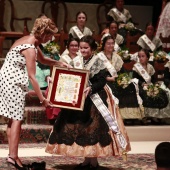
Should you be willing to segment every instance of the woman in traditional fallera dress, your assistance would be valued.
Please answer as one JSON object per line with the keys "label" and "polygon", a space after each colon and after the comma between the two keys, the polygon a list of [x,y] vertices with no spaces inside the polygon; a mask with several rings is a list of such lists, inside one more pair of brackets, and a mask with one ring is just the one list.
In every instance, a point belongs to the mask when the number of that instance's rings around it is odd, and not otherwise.
{"label": "woman in traditional fallera dress", "polygon": [[102,39],[103,40],[106,36],[111,35],[115,42],[114,47],[115,51],[121,50],[119,49],[124,46],[124,39],[122,35],[118,34],[118,23],[116,21],[112,21],[109,25],[109,27],[105,29],[102,33],[103,34]]}
{"label": "woman in traditional fallera dress", "polygon": [[70,35],[71,33],[74,38],[79,38],[80,40],[83,36],[88,35],[92,35],[92,31],[87,27],[85,26],[86,24],[87,18],[87,14],[83,11],[79,11],[76,15],[76,19],[77,25],[70,28],[69,33]]}
{"label": "woman in traditional fallera dress", "polygon": [[[150,55],[148,50],[142,49],[138,52],[139,62],[134,65],[133,70],[133,77],[138,79],[139,80],[138,85],[139,83],[139,94],[141,97],[143,101],[144,111],[146,117],[156,118],[160,113],[160,109],[164,108],[167,106],[168,102],[168,98],[165,91],[161,89],[159,84],[156,84],[156,87],[155,84],[156,82],[155,77],[154,75],[155,71],[152,65],[148,63],[148,62]],[[150,119],[154,122],[152,123],[157,123],[153,121],[158,121],[155,119]],[[150,87],[155,87],[153,88],[148,88]]]}
{"label": "woman in traditional fallera dress", "polygon": [[[46,151],[47,152],[52,154],[56,154],[68,156],[80,156],[85,158],[83,162],[74,169],[97,169],[98,164],[97,157],[106,157],[111,156],[122,155],[130,150],[129,140],[116,104],[115,104],[109,88],[105,87],[106,83],[106,73],[105,66],[102,61],[98,56],[94,56],[93,54],[97,47],[94,39],[90,36],[84,36],[80,41],[80,50],[84,59],[77,60],[82,67],[82,69],[86,69],[90,71],[89,85],[87,87],[84,91],[86,96],[84,109],[83,111],[79,111],[67,109],[62,109],[55,123],[47,144]],[[104,120],[103,116],[111,119],[112,125]]]}
{"label": "woman in traditional fallera dress", "polygon": [[156,37],[155,34],[155,29],[152,23],[147,23],[146,26],[145,30],[145,34],[140,37],[137,42],[137,43],[141,49],[146,49],[150,51],[152,54],[155,50],[156,51],[162,50],[162,43],[160,39],[161,38]]}
{"label": "woman in traditional fallera dress", "polygon": [[108,19],[108,20],[112,21],[113,20],[119,23],[124,23],[124,24],[130,21],[132,21],[132,17],[130,13],[127,9],[124,8],[124,0],[116,0],[115,5],[115,7],[111,9],[110,10],[107,15],[109,16]]}
{"label": "woman in traditional fallera dress", "polygon": [[[108,36],[103,39],[102,47],[102,51],[97,54],[103,59],[105,64],[106,64],[106,68],[108,68],[108,72],[109,72],[107,79],[107,83],[111,88],[113,93],[119,100],[119,106],[121,115],[123,119],[140,119],[140,120],[144,117],[144,113],[142,105],[142,101],[138,93],[138,89],[136,84],[136,80],[135,79],[131,80],[130,79],[128,80],[132,82],[126,82],[128,83],[126,87],[127,88],[124,88],[118,85],[116,76],[123,74],[121,73],[126,73],[126,71],[127,70],[123,69],[123,62],[120,56],[114,52],[114,41],[112,37],[110,36]],[[108,62],[109,60],[109,64]]]}

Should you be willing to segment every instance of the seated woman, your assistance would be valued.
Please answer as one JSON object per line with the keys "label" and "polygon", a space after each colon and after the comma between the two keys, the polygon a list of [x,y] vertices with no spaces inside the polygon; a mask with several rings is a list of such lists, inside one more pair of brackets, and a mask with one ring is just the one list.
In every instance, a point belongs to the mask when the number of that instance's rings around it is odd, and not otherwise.
{"label": "seated woman", "polygon": [[[84,36],[80,41],[80,50],[84,59],[79,63],[83,69],[89,70],[89,82],[87,86],[84,90],[84,94],[86,97],[83,111],[68,109],[62,109],[54,125],[54,127],[50,135],[46,148],[46,152],[53,154],[57,154],[67,156],[71,156],[84,157],[84,161],[75,168],[80,170],[85,169],[98,169],[98,164],[97,157],[119,156],[125,153],[130,150],[129,140],[117,107],[113,100],[111,93],[109,92],[109,88],[105,87],[106,83],[106,75],[105,66],[102,60],[97,56],[93,55],[97,47],[97,45],[92,37],[93,36]],[[110,121],[104,121],[108,120],[108,116]]]}
{"label": "seated woman", "polygon": [[[60,56],[60,61],[61,61],[70,65],[73,67],[76,67],[74,66],[79,64],[76,64],[82,60],[82,58],[81,57],[77,55],[79,47],[79,39],[71,37],[70,37],[68,41],[67,42],[67,46],[68,54],[64,54]],[[49,120],[50,124],[54,124],[55,121],[60,111],[60,109],[55,107],[49,107],[51,108],[46,108],[46,113],[47,117]],[[48,90],[47,88],[46,95],[48,94]],[[50,82],[51,80],[49,79],[48,81]],[[80,67],[80,64],[79,65]],[[78,66],[77,67],[78,69]]]}
{"label": "seated woman", "polygon": [[114,48],[116,52],[117,51],[122,47],[124,46],[124,40],[123,35],[122,37],[119,33],[118,35],[118,23],[114,21],[112,21],[109,25],[109,27],[105,29],[102,33],[103,34],[102,39],[103,41],[104,37],[105,37],[109,35],[111,35],[115,42]]}
{"label": "seated woman", "polygon": [[156,118],[154,119],[150,119],[154,122],[152,123],[157,123],[154,121],[157,121],[156,116],[157,115],[159,115],[159,109],[166,107],[168,103],[168,99],[165,91],[161,89],[159,84],[155,84],[156,82],[154,75],[155,71],[152,65],[148,63],[150,55],[148,50],[144,49],[142,49],[138,52],[139,62],[134,65],[133,70],[133,78],[136,78],[140,81],[138,82],[139,88],[139,94],[143,101],[144,110],[145,116],[151,118]]}
{"label": "seated woman", "polygon": [[124,0],[115,0],[115,7],[111,9],[110,10],[107,15],[107,19],[109,22],[114,21],[118,23],[119,25],[118,33],[124,37],[125,40],[127,33],[128,30],[131,34],[134,34],[132,35],[139,33],[137,32],[141,33],[142,32],[141,30],[136,28],[135,26],[136,24],[132,21],[132,17],[130,13],[127,9],[124,8]]}
{"label": "seated woman", "polygon": [[70,35],[71,33],[74,38],[79,38],[80,40],[83,36],[88,35],[92,35],[92,31],[87,27],[85,26],[86,24],[87,18],[87,14],[85,12],[81,11],[79,11],[76,15],[76,19],[77,25],[70,28],[69,33]]}
{"label": "seated woman", "polygon": [[119,99],[119,106],[121,115],[123,119],[139,119],[141,120],[144,116],[143,108],[141,105],[141,100],[138,94],[137,93],[136,83],[135,80],[130,80],[130,78],[128,82],[126,82],[125,87],[119,86],[117,82],[119,77],[117,78],[115,78],[119,75],[123,75],[122,73],[126,74],[124,73],[126,72],[123,68],[123,62],[119,55],[114,52],[114,41],[112,37],[110,36],[108,36],[103,39],[102,47],[102,51],[96,55],[100,56],[100,58],[104,60],[104,62],[106,65],[106,67],[108,70],[107,84],[109,85],[112,90],[113,94]]}
{"label": "seated woman", "polygon": [[147,23],[145,30],[145,34],[140,37],[137,42],[137,43],[141,49],[146,49],[150,51],[148,52],[154,53],[152,52],[162,50],[162,43],[160,39],[155,36],[155,29],[152,23]]}
{"label": "seated woman", "polygon": [[116,0],[115,3],[115,7],[111,9],[110,10],[108,13],[108,20],[113,21],[113,20],[117,22],[118,23],[124,23],[124,24],[130,21],[131,23],[132,21],[132,17],[130,13],[127,9],[124,8],[124,0]]}

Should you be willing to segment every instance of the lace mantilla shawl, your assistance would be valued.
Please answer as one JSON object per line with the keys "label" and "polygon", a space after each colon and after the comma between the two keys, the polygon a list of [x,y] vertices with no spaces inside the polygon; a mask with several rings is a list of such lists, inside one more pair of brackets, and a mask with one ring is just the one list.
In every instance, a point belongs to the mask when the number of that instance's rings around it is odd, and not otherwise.
{"label": "lace mantilla shawl", "polygon": [[161,33],[162,35],[162,37],[169,37],[170,35],[170,2],[168,2],[163,10],[162,15],[161,13],[160,19],[157,30],[156,35],[158,37],[159,37]]}
{"label": "lace mantilla shawl", "polygon": [[123,61],[119,55],[115,52],[113,52],[112,54],[112,58],[113,59],[109,60],[113,66],[116,70],[117,72],[121,70],[122,67],[124,62]]}
{"label": "lace mantilla shawl", "polygon": [[[106,57],[106,59],[108,59],[112,66],[115,68],[116,72],[120,71],[122,67],[124,62],[123,61],[119,55],[115,52],[112,53],[112,58],[110,60]],[[105,55],[103,51],[99,52],[104,54],[102,55]],[[104,62],[105,58],[102,59]]]}
{"label": "lace mantilla shawl", "polygon": [[90,71],[90,78],[91,78],[95,75],[97,74],[102,70],[106,68],[106,66],[104,64],[103,60],[102,60],[96,55],[94,56],[93,56],[91,60],[90,60],[88,64],[84,65],[84,68]]}
{"label": "lace mantilla shawl", "polygon": [[[148,62],[147,67],[147,71],[146,69],[147,73],[151,76],[154,75],[155,71],[154,67],[150,64]],[[135,71],[140,75],[141,75],[140,72],[135,68],[137,67],[133,67],[134,72]]]}

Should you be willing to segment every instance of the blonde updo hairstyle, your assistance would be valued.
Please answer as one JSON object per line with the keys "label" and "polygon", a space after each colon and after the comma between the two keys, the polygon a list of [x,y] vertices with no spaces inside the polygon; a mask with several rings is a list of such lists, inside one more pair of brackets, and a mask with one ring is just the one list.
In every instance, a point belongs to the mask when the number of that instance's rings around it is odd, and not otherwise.
{"label": "blonde updo hairstyle", "polygon": [[54,22],[49,18],[37,18],[34,23],[34,25],[31,32],[36,38],[42,38],[40,37],[44,34],[53,34],[58,32],[58,30]]}

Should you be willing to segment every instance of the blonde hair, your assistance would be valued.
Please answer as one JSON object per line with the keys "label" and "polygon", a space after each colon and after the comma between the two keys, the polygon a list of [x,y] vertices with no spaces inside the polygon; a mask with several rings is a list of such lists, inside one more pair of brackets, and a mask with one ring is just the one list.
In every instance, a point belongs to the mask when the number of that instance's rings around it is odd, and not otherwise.
{"label": "blonde hair", "polygon": [[37,18],[34,23],[34,25],[31,32],[36,38],[42,38],[40,37],[44,34],[53,34],[58,32],[58,30],[55,24],[51,19],[47,18]]}

